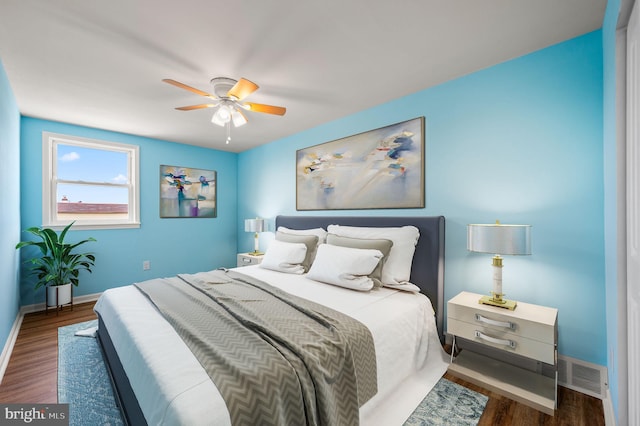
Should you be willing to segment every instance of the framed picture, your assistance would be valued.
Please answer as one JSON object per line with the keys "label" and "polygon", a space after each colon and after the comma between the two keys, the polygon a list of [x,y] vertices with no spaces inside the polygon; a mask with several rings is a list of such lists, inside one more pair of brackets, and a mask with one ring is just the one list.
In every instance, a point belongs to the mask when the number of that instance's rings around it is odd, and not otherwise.
{"label": "framed picture", "polygon": [[160,218],[213,218],[217,216],[216,195],[216,171],[175,166],[160,165]]}
{"label": "framed picture", "polygon": [[424,208],[424,116],[329,142],[297,150],[296,155],[296,210],[384,209],[415,208]]}

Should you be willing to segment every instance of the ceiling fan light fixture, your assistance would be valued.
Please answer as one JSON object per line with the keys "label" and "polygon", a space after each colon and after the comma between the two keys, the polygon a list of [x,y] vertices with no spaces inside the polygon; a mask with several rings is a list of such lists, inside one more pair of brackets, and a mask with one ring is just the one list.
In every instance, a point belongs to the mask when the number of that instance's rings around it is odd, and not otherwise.
{"label": "ceiling fan light fixture", "polygon": [[235,127],[239,127],[247,123],[247,119],[241,111],[237,109],[233,109],[231,112],[231,116]]}
{"label": "ceiling fan light fixture", "polygon": [[211,121],[212,123],[222,127],[231,120],[232,114],[230,108],[226,105],[221,105],[216,111],[213,116]]}

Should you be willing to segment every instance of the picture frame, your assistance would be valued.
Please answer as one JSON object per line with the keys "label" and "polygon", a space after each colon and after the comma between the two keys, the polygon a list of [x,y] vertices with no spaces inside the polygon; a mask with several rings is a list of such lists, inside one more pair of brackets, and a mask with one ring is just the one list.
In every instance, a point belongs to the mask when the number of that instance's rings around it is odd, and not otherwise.
{"label": "picture frame", "polygon": [[413,119],[379,128],[351,136],[301,149],[296,151],[296,210],[335,210],[424,208],[425,198],[424,182],[425,168],[425,154],[424,117],[418,117]]}
{"label": "picture frame", "polygon": [[217,218],[217,186],[216,171],[188,167],[165,165],[161,165],[159,174],[160,186],[160,218]]}

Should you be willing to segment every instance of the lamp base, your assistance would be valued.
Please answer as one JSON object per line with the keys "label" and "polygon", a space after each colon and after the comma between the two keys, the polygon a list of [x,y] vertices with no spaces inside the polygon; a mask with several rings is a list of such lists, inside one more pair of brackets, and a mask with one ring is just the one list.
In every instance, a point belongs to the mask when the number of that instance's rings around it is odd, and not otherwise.
{"label": "lamp base", "polygon": [[259,256],[264,254],[265,253],[255,250],[246,254],[249,254],[247,255]]}
{"label": "lamp base", "polygon": [[502,299],[501,296],[495,297],[497,296],[484,296],[479,299],[478,303],[483,304],[494,306],[510,310],[515,310],[517,303],[516,301]]}

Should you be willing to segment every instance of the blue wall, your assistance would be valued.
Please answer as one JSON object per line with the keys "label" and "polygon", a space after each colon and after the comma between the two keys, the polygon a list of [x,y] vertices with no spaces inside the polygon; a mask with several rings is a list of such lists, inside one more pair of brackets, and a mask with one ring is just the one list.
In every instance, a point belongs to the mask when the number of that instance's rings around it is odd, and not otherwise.
{"label": "blue wall", "polygon": [[19,141],[20,133],[20,116],[17,104],[2,63],[0,61],[0,167],[4,175],[3,183],[0,187],[0,197],[2,204],[0,211],[0,291],[2,295],[0,299],[0,354],[3,349],[18,313],[20,302],[19,296],[18,277],[19,257],[15,247],[20,237],[20,198],[19,169],[20,147]]}
{"label": "blue wall", "polygon": [[[115,287],[146,279],[207,270],[223,266],[234,266],[236,262],[237,178],[237,154],[49,121],[23,117],[21,123],[21,179],[22,227],[40,226],[42,213],[42,132],[46,131],[89,138],[132,144],[140,146],[140,203],[141,227],[136,229],[72,231],[68,238],[73,241],[93,236],[98,242],[85,246],[96,254],[96,265],[92,274],[81,275],[80,286],[74,291],[74,296],[97,293],[111,287]],[[159,219],[159,165],[172,165],[217,170],[218,208],[217,218]],[[22,305],[44,302],[44,291],[33,291],[31,277],[23,269],[21,281]],[[151,267],[150,271],[142,271],[142,260],[150,260]]]}
{"label": "blue wall", "polygon": [[[533,256],[505,258],[504,285],[509,298],[559,308],[559,350],[562,354],[602,365],[607,363],[604,296],[603,197],[603,114],[602,33],[597,31],[492,67],[240,154],[238,208],[239,218],[259,216],[272,219],[276,214],[295,214],[295,150],[420,116],[426,117],[426,209],[365,211],[370,215],[444,215],[447,219],[445,293],[447,299],[464,290],[486,293],[491,289],[490,256],[466,252],[466,224],[482,222],[524,223],[533,225]],[[239,232],[239,250],[251,250],[251,236]],[[359,214],[363,211],[339,211],[328,214]],[[265,234],[262,245],[266,247],[269,236]]]}

